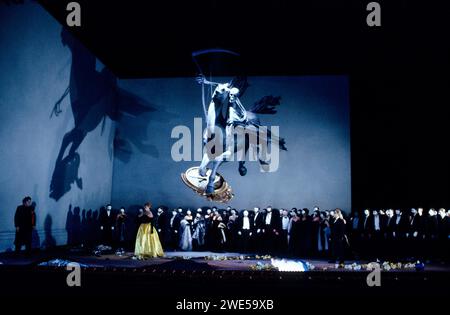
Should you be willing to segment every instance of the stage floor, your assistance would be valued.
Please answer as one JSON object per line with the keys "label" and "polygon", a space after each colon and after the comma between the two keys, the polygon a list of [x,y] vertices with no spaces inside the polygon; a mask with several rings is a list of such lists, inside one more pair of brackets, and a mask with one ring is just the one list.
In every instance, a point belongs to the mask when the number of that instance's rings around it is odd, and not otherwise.
{"label": "stage floor", "polygon": [[[153,268],[171,270],[206,270],[229,271],[279,271],[272,264],[272,257],[251,254],[229,253],[219,253],[207,251],[199,252],[170,251],[166,252],[164,257],[141,260],[135,259],[132,252],[127,252],[120,256],[115,254],[90,255],[68,250],[61,250],[48,252],[38,252],[30,255],[10,253],[0,253],[0,266],[32,266],[40,268],[49,267],[64,267],[67,262],[78,262],[82,267],[91,269],[114,268]],[[284,259],[285,263],[301,262],[307,265],[307,272],[368,272],[367,265],[370,261],[345,261],[344,266],[339,266],[324,259]],[[396,261],[390,261],[389,266],[381,264],[383,272],[417,272],[414,264],[398,266]],[[425,263],[424,271],[435,272],[450,272],[450,265],[441,263]],[[283,259],[274,258],[279,262]]]}
{"label": "stage floor", "polygon": [[[97,296],[101,295],[107,297],[113,295],[137,297],[150,295],[163,299],[170,299],[169,303],[175,303],[182,296],[194,297],[205,296],[214,298],[233,297],[280,297],[287,300],[300,296],[318,297],[325,292],[332,292],[337,296],[396,296],[401,295],[409,298],[416,295],[446,296],[450,279],[450,265],[435,263],[425,264],[424,269],[408,268],[382,270],[382,284],[380,288],[369,287],[366,280],[370,272],[367,268],[367,262],[346,261],[344,267],[329,263],[325,260],[313,259],[285,261],[288,263],[307,266],[309,270],[305,272],[287,272],[276,270],[270,257],[246,256],[236,253],[192,252],[166,252],[165,257],[143,260],[133,259],[133,253],[129,252],[122,256],[111,254],[98,256],[66,249],[57,250],[36,252],[31,255],[8,253],[0,253],[0,295],[13,296],[19,295],[24,296]],[[68,287],[66,280],[70,271],[66,267],[69,262],[80,263],[82,283],[80,288]],[[173,296],[174,290],[180,294]]]}

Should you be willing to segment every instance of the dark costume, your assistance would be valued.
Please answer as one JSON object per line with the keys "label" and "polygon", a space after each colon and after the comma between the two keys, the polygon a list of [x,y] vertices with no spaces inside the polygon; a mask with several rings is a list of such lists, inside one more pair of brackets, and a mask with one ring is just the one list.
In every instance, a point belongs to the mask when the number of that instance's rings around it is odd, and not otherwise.
{"label": "dark costume", "polygon": [[105,210],[100,214],[99,222],[100,220],[100,226],[103,227],[102,230],[102,240],[104,245],[112,245],[113,236],[113,232],[115,224],[115,219],[112,210],[109,211]]}
{"label": "dark costume", "polygon": [[344,261],[344,255],[345,233],[345,223],[343,219],[337,218],[339,219],[331,219],[333,220],[333,224],[331,224],[331,232],[332,250],[333,258],[337,261],[341,263]]}
{"label": "dark costume", "polygon": [[127,215],[125,214],[120,213],[117,215],[116,222],[116,227],[117,239],[119,247],[123,248],[124,247],[126,242],[127,242],[126,228]]}
{"label": "dark costume", "polygon": [[14,219],[15,223],[16,230],[15,243],[15,248],[18,252],[24,244],[27,251],[31,251],[32,236],[32,232],[35,225],[35,213],[33,207],[29,206],[22,205],[17,207]]}

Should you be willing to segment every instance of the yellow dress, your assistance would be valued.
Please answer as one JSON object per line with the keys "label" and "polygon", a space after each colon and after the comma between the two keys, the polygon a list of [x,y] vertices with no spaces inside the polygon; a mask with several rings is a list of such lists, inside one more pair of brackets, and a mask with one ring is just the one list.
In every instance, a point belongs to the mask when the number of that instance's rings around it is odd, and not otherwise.
{"label": "yellow dress", "polygon": [[137,234],[135,246],[135,255],[138,259],[142,259],[160,257],[164,256],[162,245],[161,245],[157,231],[154,227],[152,234],[151,232],[152,228],[151,223],[141,223]]}

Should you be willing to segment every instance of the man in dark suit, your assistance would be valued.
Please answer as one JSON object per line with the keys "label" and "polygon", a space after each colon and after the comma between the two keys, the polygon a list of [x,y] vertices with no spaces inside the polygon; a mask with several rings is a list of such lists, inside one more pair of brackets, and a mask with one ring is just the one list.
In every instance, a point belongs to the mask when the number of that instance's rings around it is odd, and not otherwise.
{"label": "man in dark suit", "polygon": [[372,236],[373,230],[372,232],[373,221],[369,209],[365,209],[362,218],[360,218],[359,222],[360,226],[359,227],[361,243],[360,249],[361,255],[367,258],[372,255]]}
{"label": "man in dark suit", "polygon": [[279,239],[281,231],[281,218],[278,209],[273,209],[270,205],[266,210],[264,221],[264,248],[266,253],[271,254],[275,254],[276,248],[279,243]]}
{"label": "man in dark suit", "polygon": [[407,234],[408,240],[408,254],[411,258],[418,259],[422,259],[423,244],[423,240],[425,235],[423,225],[424,227],[423,212],[423,208],[417,208],[419,209],[412,208],[410,214],[408,225],[408,230]]}
{"label": "man in dark suit", "polygon": [[350,218],[348,227],[346,227],[350,230],[348,231],[352,239],[353,243],[358,243],[358,241],[361,235],[361,227],[362,229],[361,219],[358,211],[354,211],[351,217]]}
{"label": "man in dark suit", "polygon": [[254,225],[253,217],[249,217],[249,212],[245,209],[238,218],[236,223],[237,237],[238,243],[237,241],[239,251],[242,253],[247,253],[249,250],[250,239],[254,233],[254,229],[252,228]]}
{"label": "man in dark suit", "polygon": [[339,208],[334,211],[334,216],[330,220],[334,223],[331,226],[331,233],[332,249],[333,259],[336,263],[343,264],[344,262],[344,248],[345,240],[346,222],[343,217],[342,212]]}
{"label": "man in dark suit", "polygon": [[406,235],[407,225],[407,218],[403,215],[401,210],[400,209],[396,209],[395,211],[394,220],[393,234],[394,238],[398,240],[402,240],[404,239]]}
{"label": "man in dark suit", "polygon": [[31,252],[32,236],[32,232],[35,227],[35,214],[34,210],[32,206],[32,198],[28,196],[22,199],[22,205],[18,206],[16,210],[14,219],[16,231],[15,244],[15,248],[16,252],[20,251],[22,246],[24,245],[27,252]]}
{"label": "man in dark suit", "polygon": [[114,231],[115,227],[115,221],[116,221],[115,217],[113,213],[112,207],[109,203],[101,212],[99,220],[100,222],[100,228],[102,235],[102,241],[104,245],[107,245],[112,246],[113,236]]}
{"label": "man in dark suit", "polygon": [[264,220],[264,214],[260,211],[259,207],[255,207],[254,210],[253,217],[252,230],[254,231],[253,236],[253,250],[258,253],[260,253],[263,249],[263,242]]}
{"label": "man in dark suit", "polygon": [[309,209],[305,208],[303,208],[300,213],[299,230],[298,236],[299,252],[300,257],[309,257],[310,253],[311,245],[311,230],[312,228],[311,223],[311,219],[309,215]]}
{"label": "man in dark suit", "polygon": [[396,209],[394,217],[394,224],[392,233],[394,240],[394,250],[398,257],[407,257],[406,252],[407,244],[405,243],[406,235],[408,228],[408,217],[402,213],[401,209]]}
{"label": "man in dark suit", "polygon": [[423,212],[423,208],[418,208],[417,210],[415,209],[411,209],[411,214],[409,224],[410,228],[409,229],[409,237],[415,239],[422,239],[425,237],[424,228],[425,222]]}
{"label": "man in dark suit", "polygon": [[[281,209],[281,226],[279,244],[280,249],[280,253],[285,257],[288,253],[288,232],[290,223],[290,219],[288,213],[288,211],[284,209]],[[320,227],[317,227],[317,231],[319,231]],[[319,226],[319,221],[318,224]]]}
{"label": "man in dark suit", "polygon": [[424,217],[424,230],[425,234],[424,247],[424,252],[426,260],[433,260],[438,258],[436,254],[440,251],[439,250],[437,242],[438,236],[438,223],[437,212],[434,208],[430,208],[428,212],[428,216]]}
{"label": "man in dark suit", "polygon": [[170,232],[167,226],[167,217],[162,207],[158,207],[156,216],[155,221],[155,229],[156,227],[161,242],[164,248],[167,244],[167,242],[169,238],[169,234]]}
{"label": "man in dark suit", "polygon": [[171,217],[167,221],[170,238],[170,242],[166,242],[169,244],[170,248],[174,250],[178,249],[178,247],[180,236],[179,232],[180,228],[181,217],[178,212],[177,209],[173,209]]}
{"label": "man in dark suit", "polygon": [[431,241],[433,241],[437,239],[438,233],[438,225],[437,212],[434,208],[430,208],[428,212],[428,216],[424,218],[425,220],[425,236],[426,240]]}
{"label": "man in dark suit", "polygon": [[441,240],[446,240],[449,238],[450,232],[450,222],[449,218],[446,214],[446,212],[444,208],[440,208],[438,212],[437,222],[438,224],[438,238]]}
{"label": "man in dark suit", "polygon": [[361,234],[361,238],[365,241],[368,241],[366,240],[370,239],[371,233],[371,218],[369,209],[365,209],[363,213],[363,217],[359,220],[359,224],[360,224],[359,228],[358,228]]}
{"label": "man in dark suit", "polygon": [[384,216],[382,216],[382,229],[383,239],[387,240],[388,239],[392,239],[393,237],[393,233],[395,224],[394,213],[393,209],[387,209]]}
{"label": "man in dark suit", "polygon": [[394,211],[393,209],[389,209],[387,210],[386,211],[386,216],[384,224],[383,239],[384,244],[383,245],[385,258],[388,257],[392,257],[395,252],[395,227],[395,220]]}
{"label": "man in dark suit", "polygon": [[209,250],[212,248],[213,240],[211,229],[212,231],[213,215],[212,210],[208,208],[204,217],[205,225],[205,244],[204,248],[205,250]]}

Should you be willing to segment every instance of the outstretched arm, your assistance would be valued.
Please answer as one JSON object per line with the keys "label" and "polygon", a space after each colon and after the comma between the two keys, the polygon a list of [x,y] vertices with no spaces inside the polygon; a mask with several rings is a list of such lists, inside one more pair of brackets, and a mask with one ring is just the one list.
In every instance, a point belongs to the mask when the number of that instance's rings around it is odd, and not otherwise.
{"label": "outstretched arm", "polygon": [[61,102],[63,101],[65,97],[69,94],[70,90],[70,86],[68,86],[63,94],[55,104],[52,110],[50,117],[50,119],[53,115],[58,116],[62,111],[60,107]]}
{"label": "outstretched arm", "polygon": [[199,75],[196,79],[197,83],[201,84],[212,85],[214,86],[220,84],[215,82],[209,81],[207,80],[204,75]]}

